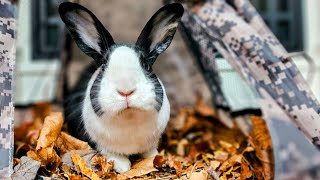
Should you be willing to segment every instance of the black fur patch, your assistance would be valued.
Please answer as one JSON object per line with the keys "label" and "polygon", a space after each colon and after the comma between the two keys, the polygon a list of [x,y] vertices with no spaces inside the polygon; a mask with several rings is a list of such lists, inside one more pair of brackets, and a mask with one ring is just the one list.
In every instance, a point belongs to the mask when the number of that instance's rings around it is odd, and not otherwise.
{"label": "black fur patch", "polygon": [[158,80],[157,76],[152,72],[152,74],[148,76],[152,81],[155,89],[153,90],[155,91],[157,104],[155,108],[156,108],[157,111],[160,111],[161,108],[163,103],[163,97],[164,95],[162,87],[159,81]]}
{"label": "black fur patch", "polygon": [[[152,68],[153,63],[149,63],[152,62],[154,62],[157,57],[145,57],[145,53],[146,54],[140,47],[136,46],[134,47],[132,47],[138,55],[140,60],[140,64],[143,70],[145,76],[153,83],[154,87],[154,92],[155,90],[157,104],[155,108],[159,112],[161,108],[163,103],[163,98],[164,94],[163,89],[157,77],[153,71]],[[154,58],[154,60],[150,60],[150,58]],[[147,59],[149,60],[146,60]]]}
{"label": "black fur patch", "polygon": [[92,107],[95,113],[100,117],[104,114],[104,112],[101,107],[101,105],[98,100],[98,92],[100,91],[101,81],[105,68],[105,66],[107,65],[103,64],[90,90],[90,98]]}
{"label": "black fur patch", "polygon": [[96,143],[92,141],[90,137],[87,133],[82,118],[82,108],[86,90],[88,86],[88,83],[93,74],[97,69],[97,64],[93,63],[81,73],[80,77],[72,91],[68,92],[65,93],[64,102],[63,104],[64,106],[65,123],[67,123],[68,127],[68,132],[73,136],[81,140],[88,142],[91,147],[95,149],[96,147]]}

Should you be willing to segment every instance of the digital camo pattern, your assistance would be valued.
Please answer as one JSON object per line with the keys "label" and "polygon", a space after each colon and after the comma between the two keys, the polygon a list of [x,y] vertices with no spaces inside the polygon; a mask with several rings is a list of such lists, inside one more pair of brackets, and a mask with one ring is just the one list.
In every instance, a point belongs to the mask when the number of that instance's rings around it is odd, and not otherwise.
{"label": "digital camo pattern", "polygon": [[210,41],[210,38],[206,37],[202,32],[201,28],[190,28],[189,26],[193,24],[192,19],[188,19],[190,23],[182,23],[180,27],[182,35],[189,48],[193,54],[195,59],[198,64],[199,68],[203,75],[205,79],[212,94],[213,104],[216,108],[220,108],[224,109],[229,110],[229,106],[223,93],[221,87],[221,81],[215,60],[215,58],[217,51],[213,45]]}
{"label": "digital camo pattern", "polygon": [[286,51],[276,38],[266,26],[259,15],[249,1],[245,0],[228,0],[227,2],[223,0],[208,0],[200,3],[196,3],[187,9],[182,22],[184,26],[190,29],[195,29],[194,32],[201,32],[217,49],[229,62],[238,73],[246,79],[249,84],[256,89],[260,96],[259,100],[270,129],[273,142],[276,145],[274,150],[278,157],[276,158],[277,178],[286,179],[291,179],[294,177],[299,179],[312,178],[316,178],[320,176],[318,171],[313,167],[319,167],[319,151],[305,142],[304,138],[291,126],[284,124],[284,120],[293,121],[316,146],[319,147],[319,105],[302,76],[293,62],[288,56]]}
{"label": "digital camo pattern", "polygon": [[8,1],[4,0],[0,0],[0,179],[9,178],[12,172],[13,132],[13,113],[12,90],[13,68],[14,67],[15,59],[15,6]]}
{"label": "digital camo pattern", "polygon": [[320,147],[320,117],[318,113],[320,113],[319,104],[307,84],[302,77],[294,63],[290,59],[279,56],[280,52],[276,54],[277,48],[273,48],[272,45],[276,45],[280,43],[268,35],[265,39],[253,28],[244,21],[232,7],[222,0],[210,0],[193,12],[195,20],[201,27],[211,38],[216,47],[235,69],[242,73],[246,80],[258,91],[259,95],[263,98],[263,92],[268,93],[289,116],[304,133],[316,146]]}

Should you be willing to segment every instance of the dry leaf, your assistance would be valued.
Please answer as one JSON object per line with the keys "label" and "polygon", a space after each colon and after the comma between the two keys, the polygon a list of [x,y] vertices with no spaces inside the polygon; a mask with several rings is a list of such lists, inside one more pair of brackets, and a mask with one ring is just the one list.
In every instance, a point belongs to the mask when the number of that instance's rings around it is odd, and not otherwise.
{"label": "dry leaf", "polygon": [[197,157],[202,154],[197,150],[197,149],[194,144],[191,144],[189,151],[188,157],[192,160],[190,161],[194,161],[192,162],[196,161]]}
{"label": "dry leaf", "polygon": [[163,157],[165,156],[160,155],[156,155],[153,162],[154,166],[158,168],[162,168],[166,166],[167,158]]}
{"label": "dry leaf", "polygon": [[41,129],[40,137],[39,137],[36,149],[37,150],[48,147],[53,147],[54,143],[57,139],[60,133],[63,123],[63,117],[61,112],[56,112],[52,113],[48,116],[45,119],[42,130]]}
{"label": "dry leaf", "polygon": [[224,161],[228,158],[229,154],[227,152],[221,151],[217,150],[219,151],[215,151],[214,154],[214,159],[222,161]]}
{"label": "dry leaf", "polygon": [[89,147],[87,142],[82,141],[75,138],[70,135],[63,132],[62,131],[57,139],[55,144],[56,148],[58,148],[60,152],[60,154],[63,154],[67,152],[67,151],[74,150],[88,150]]}
{"label": "dry leaf", "polygon": [[215,161],[210,161],[210,169],[211,167],[214,171],[215,170],[219,167],[221,163],[218,161],[217,161],[213,160]]}
{"label": "dry leaf", "polygon": [[148,174],[151,172],[158,171],[153,165],[154,157],[150,158],[144,159],[135,164],[130,168],[132,169],[122,174],[128,178],[131,178],[140,176]]}
{"label": "dry leaf", "polygon": [[48,170],[54,170],[57,168],[61,161],[55,150],[53,149],[54,145],[54,143],[56,140],[61,130],[63,122],[62,115],[61,111],[58,113],[52,113],[48,116],[45,119],[44,124],[39,137],[37,145],[36,150],[32,150],[28,151],[27,156],[35,160],[40,161],[42,165],[45,165],[50,164],[50,169]]}
{"label": "dry leaf", "polygon": [[25,156],[24,155],[21,159],[21,162],[14,167],[14,171],[11,177],[13,180],[30,179],[35,179],[36,176],[39,168],[40,168],[41,163],[30,158]]}
{"label": "dry leaf", "polygon": [[203,170],[199,172],[192,172],[189,177],[189,180],[206,180],[208,179],[208,175],[207,171]]}
{"label": "dry leaf", "polygon": [[99,176],[95,173],[91,169],[87,167],[85,162],[80,156],[80,155],[73,153],[71,155],[72,160],[75,165],[79,166],[81,173],[93,180],[100,180]]}
{"label": "dry leaf", "polygon": [[169,167],[174,168],[176,172],[177,175],[180,176],[181,176],[182,171],[183,173],[182,166],[181,162],[174,158],[176,157],[172,156],[169,156],[168,159],[168,163]]}
{"label": "dry leaf", "polygon": [[223,148],[228,149],[233,147],[232,144],[229,143],[225,141],[221,140],[220,139],[219,143]]}
{"label": "dry leaf", "polygon": [[238,163],[240,164],[242,160],[243,156],[242,158],[242,155],[233,155],[233,156],[228,159],[228,160],[223,163],[219,169],[219,171],[226,171],[228,168],[233,166]]}
{"label": "dry leaf", "polygon": [[187,139],[183,139],[178,143],[177,148],[177,154],[181,156],[184,156],[185,154],[185,147],[188,143],[188,140]]}
{"label": "dry leaf", "polygon": [[40,135],[41,130],[40,129],[36,129],[34,130],[29,130],[26,136],[28,142],[32,145],[36,145]]}
{"label": "dry leaf", "polygon": [[83,177],[79,175],[71,175],[70,178],[70,180],[90,180],[86,177]]}
{"label": "dry leaf", "polygon": [[57,154],[52,148],[43,148],[37,151],[33,150],[31,150],[27,152],[27,156],[33,159],[34,160],[41,162],[42,165],[44,166],[51,165],[49,166],[48,166],[47,170],[54,171],[55,171],[58,166],[60,165],[61,161],[60,157]]}
{"label": "dry leaf", "polygon": [[38,119],[38,118],[42,120],[46,117],[49,116],[52,111],[51,104],[48,102],[39,102],[37,103],[33,106],[32,111],[34,119]]}
{"label": "dry leaf", "polygon": [[181,131],[182,131],[182,134],[184,134],[189,131],[189,130],[193,128],[197,125],[199,124],[198,121],[198,119],[193,116],[189,116],[189,118],[188,116],[184,127]]}
{"label": "dry leaf", "polygon": [[85,163],[89,165],[94,157],[98,155],[98,152],[94,150],[90,149],[91,150],[74,150],[70,151],[63,155],[61,159],[63,163],[71,167],[73,167],[74,166],[71,155],[74,153],[79,155],[85,162]]}
{"label": "dry leaf", "polygon": [[116,180],[125,180],[129,179],[126,175],[122,174],[117,174],[116,178],[115,176]]}
{"label": "dry leaf", "polygon": [[240,179],[244,180],[248,178],[252,177],[252,175],[253,175],[251,170],[250,170],[249,166],[245,160],[243,158],[241,165],[241,170]]}
{"label": "dry leaf", "polygon": [[14,130],[15,134],[14,132],[14,137],[15,141],[24,140],[22,139],[26,138],[26,135],[31,127],[33,126],[33,123],[31,122],[27,122],[25,123],[24,123],[18,127],[15,127]]}
{"label": "dry leaf", "polygon": [[252,123],[254,127],[252,132],[250,133],[249,138],[249,139],[252,144],[254,149],[255,149],[256,155],[261,161],[263,169],[263,177],[266,179],[273,179],[274,173],[273,175],[274,169],[273,170],[274,167],[273,162],[274,162],[272,150],[272,143],[271,138],[269,134],[269,131],[265,122],[262,118],[256,116],[252,116],[251,119]]}
{"label": "dry leaf", "polygon": [[91,163],[96,169],[94,169],[99,176],[99,177],[106,176],[108,175],[113,168],[113,161],[109,162],[107,162],[106,158],[104,156],[100,155],[97,155],[92,158]]}
{"label": "dry leaf", "polygon": [[70,166],[66,165],[67,164],[62,164],[61,167],[62,171],[63,169],[63,174],[68,177],[70,178],[73,174],[73,172]]}

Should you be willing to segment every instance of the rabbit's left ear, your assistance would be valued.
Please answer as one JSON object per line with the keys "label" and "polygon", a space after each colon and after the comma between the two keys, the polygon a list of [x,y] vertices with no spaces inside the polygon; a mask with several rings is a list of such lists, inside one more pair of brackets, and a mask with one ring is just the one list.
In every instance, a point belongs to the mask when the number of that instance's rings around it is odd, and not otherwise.
{"label": "rabbit's left ear", "polygon": [[182,5],[178,3],[173,3],[164,6],[157,11],[151,18],[147,23],[141,33],[136,43],[136,45],[144,50],[147,54],[151,62],[147,62],[152,65],[155,61],[156,57],[168,48],[173,38],[177,28],[180,20],[183,14],[184,10]]}

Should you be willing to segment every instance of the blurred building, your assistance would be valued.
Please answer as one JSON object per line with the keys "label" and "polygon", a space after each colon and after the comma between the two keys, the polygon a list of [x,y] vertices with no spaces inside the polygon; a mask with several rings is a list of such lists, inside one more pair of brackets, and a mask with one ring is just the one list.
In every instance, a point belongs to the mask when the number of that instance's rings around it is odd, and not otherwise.
{"label": "blurred building", "polygon": [[[16,72],[15,101],[17,105],[24,105],[32,103],[36,101],[52,101],[55,97],[55,92],[57,88],[57,80],[61,67],[59,51],[61,47],[63,25],[57,13],[58,4],[63,0],[20,0],[18,26],[17,59]],[[320,38],[317,37],[320,30],[320,11],[317,10],[320,5],[320,1],[280,0],[251,0],[272,30],[284,45],[289,52],[294,52],[306,50],[316,61],[318,73],[320,64],[317,60],[320,54]],[[174,107],[184,105],[192,105],[195,101],[198,95],[203,96],[205,100],[210,101],[210,94],[202,77],[198,70],[181,37],[178,33],[170,47],[164,54],[160,56],[155,65],[155,71],[164,83],[171,102]],[[101,0],[89,1],[81,0],[79,2],[94,12],[110,32],[113,36],[116,42],[134,42],[145,24],[155,11],[162,6],[161,1],[139,0],[140,1],[124,0]],[[84,66],[92,61],[85,55],[74,45],[73,50],[74,54],[70,70],[68,73],[69,81],[72,86],[83,69]],[[306,61],[297,59],[296,63],[305,76],[310,69],[309,65]],[[315,78],[311,83],[312,88],[319,99],[320,97],[319,78]]]}
{"label": "blurred building", "polygon": [[15,75],[15,86],[14,90],[15,102],[16,105],[27,105],[39,101],[50,101],[54,99],[58,75],[60,71],[60,54],[61,42],[63,39],[62,33],[64,29],[64,26],[59,17],[57,10],[58,5],[63,1],[60,0],[20,0],[18,6],[17,52]]}
{"label": "blurred building", "polygon": [[[317,98],[320,99],[320,86],[319,88],[320,80],[320,62],[318,58],[320,54],[320,38],[318,38],[320,30],[320,13],[318,9],[320,6],[320,1],[284,0],[251,0],[253,4],[257,9],[265,21],[277,37],[290,53],[295,52],[299,52],[306,51],[313,59],[316,67],[311,63],[309,63],[303,59],[299,58],[294,59],[298,67],[308,81]],[[315,71],[311,71],[313,68]]]}

